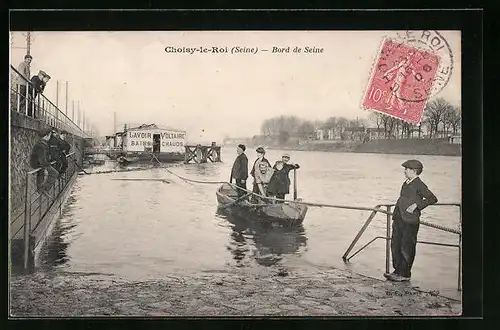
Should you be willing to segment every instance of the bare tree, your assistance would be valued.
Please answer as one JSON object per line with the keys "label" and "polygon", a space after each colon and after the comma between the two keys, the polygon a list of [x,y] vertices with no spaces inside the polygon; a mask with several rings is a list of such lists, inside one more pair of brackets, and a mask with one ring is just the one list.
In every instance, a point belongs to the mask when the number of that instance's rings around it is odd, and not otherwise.
{"label": "bare tree", "polygon": [[454,107],[450,107],[450,108],[446,115],[447,121],[449,125],[452,130],[453,135],[457,135],[458,130],[461,128],[461,112],[460,107],[456,106],[452,106]]}
{"label": "bare tree", "polygon": [[439,124],[442,123],[446,112],[450,111],[449,109],[453,107],[450,103],[443,98],[438,98],[429,102],[426,106],[424,115],[429,126],[430,130],[430,136],[431,138],[438,133]]}

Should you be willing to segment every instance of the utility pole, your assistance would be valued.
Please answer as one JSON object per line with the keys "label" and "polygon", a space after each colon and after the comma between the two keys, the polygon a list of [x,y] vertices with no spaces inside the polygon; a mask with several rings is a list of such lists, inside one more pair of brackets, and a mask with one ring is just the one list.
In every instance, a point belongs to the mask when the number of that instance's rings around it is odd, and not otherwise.
{"label": "utility pole", "polygon": [[65,112],[66,116],[68,114],[67,109],[68,111],[67,107],[68,109],[68,81],[66,81],[66,89],[65,94],[66,98],[65,107]]}
{"label": "utility pole", "polygon": [[26,37],[27,45],[27,55],[30,55],[31,45],[31,33],[29,30],[27,33],[27,39]]}
{"label": "utility pole", "polygon": [[59,102],[58,104],[59,100],[59,80],[57,80],[56,83],[56,107],[59,107]]}
{"label": "utility pole", "polygon": [[113,121],[113,136],[116,132],[116,111],[114,112]]}
{"label": "utility pole", "polygon": [[81,121],[81,113],[80,106],[80,102],[78,99],[77,103],[78,111],[78,119],[77,126],[80,127]]}
{"label": "utility pole", "polygon": [[74,123],[75,119],[75,102],[76,101],[72,100],[72,114],[71,119]]}

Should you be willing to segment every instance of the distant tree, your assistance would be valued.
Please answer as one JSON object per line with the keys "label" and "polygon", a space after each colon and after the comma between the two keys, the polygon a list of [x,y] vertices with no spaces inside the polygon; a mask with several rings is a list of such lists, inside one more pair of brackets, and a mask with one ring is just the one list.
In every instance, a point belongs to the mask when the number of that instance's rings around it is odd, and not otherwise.
{"label": "distant tree", "polygon": [[[451,104],[443,98],[440,97],[431,101],[425,106],[425,110],[424,114],[425,118],[425,121],[429,127],[430,137],[432,138],[438,132],[439,124],[443,122],[444,117],[446,113],[450,111],[450,108],[454,108]],[[443,123],[443,128],[445,126]]]}
{"label": "distant tree", "polygon": [[349,127],[349,123],[348,119],[347,119],[343,117],[338,117],[336,120],[336,131],[340,133],[342,133],[345,128]]}
{"label": "distant tree", "polygon": [[458,131],[461,127],[461,114],[460,107],[456,106],[455,106],[451,108],[450,109],[447,115],[447,120],[448,120],[452,130],[454,136],[455,135],[456,135]]}
{"label": "distant tree", "polygon": [[310,121],[304,121],[299,127],[298,132],[300,136],[304,138],[308,138],[314,136],[315,132],[315,128],[314,124]]}
{"label": "distant tree", "polygon": [[337,118],[335,117],[331,117],[327,119],[324,124],[323,127],[325,130],[334,129],[336,128],[337,120]]}
{"label": "distant tree", "polygon": [[279,144],[282,145],[286,144],[289,140],[290,139],[290,135],[288,131],[281,131],[279,135]]}
{"label": "distant tree", "polygon": [[369,116],[368,118],[370,122],[374,123],[376,125],[377,129],[380,129],[383,124],[383,119],[384,115],[380,113],[376,112],[372,112]]}

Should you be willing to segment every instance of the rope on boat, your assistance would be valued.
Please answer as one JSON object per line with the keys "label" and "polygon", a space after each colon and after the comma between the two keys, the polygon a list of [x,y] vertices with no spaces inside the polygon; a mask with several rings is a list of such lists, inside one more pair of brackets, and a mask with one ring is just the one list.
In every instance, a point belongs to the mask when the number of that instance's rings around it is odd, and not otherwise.
{"label": "rope on boat", "polygon": [[[299,201],[295,201],[283,199],[273,198],[261,195],[254,192],[240,187],[232,183],[225,181],[205,181],[188,179],[174,173],[169,170],[165,167],[163,167],[161,163],[153,153],[152,155],[165,170],[171,174],[187,182],[199,183],[204,184],[227,184],[233,187],[233,188],[243,190],[249,194],[254,195],[262,199],[274,201],[281,201],[291,203],[299,204],[316,207],[325,207],[343,209],[357,210],[364,211],[374,211],[379,212],[384,214],[393,215],[393,212],[389,212],[377,206],[373,208],[369,207],[352,206],[344,205],[340,205],[320,203],[315,203]],[[437,229],[456,234],[461,235],[461,231],[456,229],[450,228],[440,225],[429,223],[424,221],[420,221],[420,224]],[[268,204],[258,204],[260,205],[254,205],[257,207],[270,205]]]}
{"label": "rope on boat", "polygon": [[125,172],[136,171],[149,170],[152,168],[131,168],[131,169],[113,170],[99,171],[87,173],[89,172],[84,173],[90,175],[95,174],[103,174],[119,172]]}

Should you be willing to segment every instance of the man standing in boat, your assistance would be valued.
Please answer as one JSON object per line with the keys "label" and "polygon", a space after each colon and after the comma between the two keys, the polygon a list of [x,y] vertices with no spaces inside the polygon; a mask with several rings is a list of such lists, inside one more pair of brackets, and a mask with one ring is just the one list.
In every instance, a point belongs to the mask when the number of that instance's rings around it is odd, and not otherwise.
{"label": "man standing in boat", "polygon": [[406,180],[402,186],[399,199],[398,199],[394,210],[393,219],[393,228],[391,242],[391,248],[394,271],[393,273],[385,273],[384,275],[388,280],[398,282],[409,281],[411,277],[411,269],[415,257],[417,240],[417,236],[419,228],[421,211],[429,205],[435,204],[438,201],[436,197],[419,177],[423,169],[423,164],[417,160],[408,160],[402,164]]}
{"label": "man standing in boat", "polygon": [[[285,193],[281,195],[282,196],[276,198],[280,198],[280,197],[284,199],[286,194],[289,194],[289,189],[291,182],[289,177],[289,173],[291,170],[295,170],[300,168],[301,167],[297,164],[289,163],[290,159],[290,155],[288,153],[284,153],[282,157],[283,167],[282,171],[286,172],[286,176],[287,182],[286,188],[283,192]],[[276,169],[276,164],[274,167],[275,171]]]}
{"label": "man standing in boat", "polygon": [[242,197],[246,192],[246,181],[248,177],[248,161],[247,157],[244,153],[246,149],[245,145],[239,144],[237,150],[238,155],[234,161],[231,173],[230,182],[232,183],[233,178],[235,179],[236,185],[243,189],[238,189],[238,197]]}
{"label": "man standing in boat", "polygon": [[[256,150],[257,154],[257,158],[254,163],[250,174],[251,174],[254,179],[253,184],[253,192],[256,194],[260,194],[260,191],[258,185],[256,181],[256,172],[260,171],[260,167],[259,167],[261,163],[267,163],[268,166],[271,167],[271,165],[269,161],[264,157],[265,153],[265,152],[264,148],[260,147],[259,146]],[[252,201],[254,202],[258,201],[255,195],[252,195]]]}

